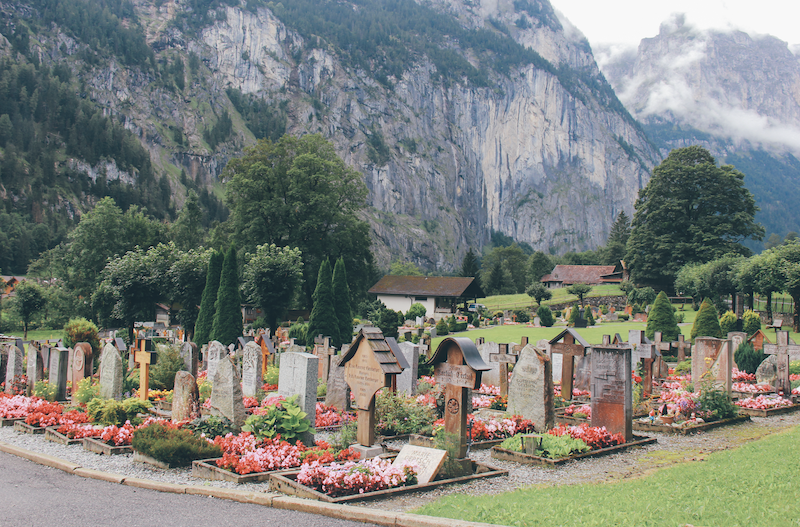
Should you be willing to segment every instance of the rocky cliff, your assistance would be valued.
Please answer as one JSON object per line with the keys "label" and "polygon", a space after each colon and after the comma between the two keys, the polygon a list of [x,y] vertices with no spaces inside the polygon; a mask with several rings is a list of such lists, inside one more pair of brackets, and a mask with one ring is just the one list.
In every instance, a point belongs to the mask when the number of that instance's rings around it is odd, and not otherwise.
{"label": "rocky cliff", "polygon": [[[481,248],[494,230],[540,250],[559,252],[602,246],[615,217],[621,209],[630,213],[639,188],[645,183],[658,155],[634,120],[624,110],[599,71],[586,40],[553,12],[547,0],[438,0],[426,5],[457,20],[462,27],[525,45],[543,58],[511,65],[506,71],[488,68],[478,52],[451,38],[442,46],[464,58],[488,78],[488,82],[444,79],[434,60],[424,54],[410,54],[407,67],[387,80],[345,59],[343,50],[319,35],[305,36],[286,16],[257,1],[249,7],[212,2],[204,24],[186,25],[202,2],[155,2],[137,0],[134,4],[143,31],[160,65],[185,63],[185,86],[166,84],[145,69],[123,65],[115,58],[87,65],[82,52],[87,47],[56,26],[52,34],[40,35],[35,44],[42,61],[66,61],[85,84],[88,96],[140,137],[157,168],[169,175],[177,201],[182,201],[181,169],[194,180],[209,185],[218,178],[225,163],[256,139],[225,90],[237,90],[284,112],[286,131],[295,134],[320,132],[333,141],[344,160],[362,172],[370,192],[366,216],[372,227],[375,253],[380,266],[396,259],[411,260],[425,269],[454,270],[469,247]],[[212,148],[205,135],[227,112],[232,121],[232,133]]]}

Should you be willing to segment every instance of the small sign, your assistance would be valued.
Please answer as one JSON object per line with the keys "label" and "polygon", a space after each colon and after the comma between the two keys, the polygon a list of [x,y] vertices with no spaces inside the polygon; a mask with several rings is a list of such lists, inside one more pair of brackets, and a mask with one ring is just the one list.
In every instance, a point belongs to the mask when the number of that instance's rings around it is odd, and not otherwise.
{"label": "small sign", "polygon": [[386,376],[377,360],[368,345],[359,346],[354,357],[345,364],[345,379],[355,397],[356,405],[358,409],[365,410],[369,409],[372,398],[379,389],[383,388],[386,384]]}
{"label": "small sign", "polygon": [[457,365],[446,363],[440,363],[435,366],[435,376],[437,383],[445,384],[450,384],[456,386],[470,388],[474,388],[476,380],[476,371],[466,365]]}
{"label": "small sign", "polygon": [[435,478],[442,466],[447,455],[447,451],[438,449],[409,445],[404,445],[394,461],[392,466],[397,466],[406,461],[416,463],[418,472],[417,475],[418,484],[427,484]]}

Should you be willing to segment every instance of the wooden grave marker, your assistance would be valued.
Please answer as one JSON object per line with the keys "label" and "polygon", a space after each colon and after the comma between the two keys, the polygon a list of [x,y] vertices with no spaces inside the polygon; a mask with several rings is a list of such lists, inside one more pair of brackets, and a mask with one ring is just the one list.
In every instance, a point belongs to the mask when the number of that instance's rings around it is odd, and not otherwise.
{"label": "wooden grave marker", "polygon": [[467,415],[472,409],[472,403],[468,398],[470,389],[478,389],[481,384],[481,374],[491,369],[482,359],[476,346],[471,339],[463,337],[448,337],[443,340],[427,363],[434,366],[434,374],[438,382],[445,385],[444,395],[445,403],[444,413],[446,441],[455,441],[450,447],[457,451],[459,459],[464,458],[466,454]]}
{"label": "wooden grave marker", "polygon": [[518,358],[517,354],[508,354],[509,344],[500,343],[499,346],[499,353],[490,353],[490,362],[499,362],[499,373],[500,395],[503,396],[508,396],[508,364],[516,364]]}
{"label": "wooden grave marker", "polygon": [[148,400],[149,382],[149,374],[150,366],[156,364],[157,360],[157,354],[153,349],[154,345],[152,339],[141,339],[139,342],[139,348],[135,349],[134,354],[134,362],[138,364],[140,385],[139,392],[139,398],[143,401]]}
{"label": "wooden grave marker", "polygon": [[327,383],[328,376],[330,371],[331,357],[336,355],[336,348],[330,345],[331,338],[318,335],[314,340],[313,354],[319,357],[319,364],[318,377]]}
{"label": "wooden grave marker", "polygon": [[568,401],[572,399],[573,388],[574,362],[574,357],[584,356],[589,345],[578,333],[571,328],[567,328],[558,335],[549,341],[551,354],[557,353],[562,355],[561,393],[564,400]]}
{"label": "wooden grave marker", "polygon": [[664,352],[669,352],[671,348],[671,342],[663,341],[663,332],[657,331],[654,334],[654,338],[652,344],[654,348],[656,357],[655,361],[654,376],[658,378],[662,378],[661,374],[663,363],[663,358]]}

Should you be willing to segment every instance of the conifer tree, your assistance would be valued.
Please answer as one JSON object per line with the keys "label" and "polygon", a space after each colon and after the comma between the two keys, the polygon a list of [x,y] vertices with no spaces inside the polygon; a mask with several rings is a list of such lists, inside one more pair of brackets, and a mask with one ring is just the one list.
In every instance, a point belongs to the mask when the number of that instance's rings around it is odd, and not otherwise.
{"label": "conifer tree", "polygon": [[334,347],[341,347],[342,344],[348,344],[352,341],[353,323],[349,287],[347,281],[345,264],[344,259],[340,257],[336,262],[334,268],[332,282],[334,310],[338,321],[339,335],[339,342],[334,342]]}
{"label": "conifer tree", "polygon": [[331,337],[332,342],[340,342],[339,329],[339,321],[335,312],[332,285],[332,276],[330,263],[328,259],[325,259],[320,266],[318,274],[316,287],[312,297],[313,299],[313,306],[309,322],[307,333],[307,346],[313,346],[315,338],[320,335]]}
{"label": "conifer tree", "polygon": [[200,346],[210,341],[211,332],[214,316],[216,299],[218,291],[224,255],[215,251],[210,258],[206,279],[206,283],[201,298],[200,310],[198,316],[195,326],[194,341]]}
{"label": "conifer tree", "polygon": [[704,299],[696,316],[690,335],[693,343],[696,337],[710,337],[721,338],[721,330],[716,309],[709,298]]}
{"label": "conifer tree", "polygon": [[674,309],[671,304],[665,292],[661,291],[657,296],[648,315],[646,331],[646,338],[653,339],[656,331],[662,332],[664,341],[675,341],[680,332],[675,315]]}
{"label": "conifer tree", "polygon": [[587,306],[585,310],[585,316],[587,327],[595,325],[595,321],[591,307]]}
{"label": "conifer tree", "polygon": [[549,306],[540,305],[537,311],[537,315],[540,319],[542,326],[547,327],[551,327],[555,323],[555,319]]}
{"label": "conifer tree", "polygon": [[580,307],[576,304],[574,304],[570,312],[570,316],[568,321],[568,325],[574,328],[580,319]]}
{"label": "conifer tree", "polygon": [[219,341],[226,346],[232,344],[242,335],[243,325],[241,307],[241,298],[239,288],[239,281],[237,259],[235,246],[231,245],[224,258],[219,284],[219,288],[215,305],[215,313],[211,335],[211,339]]}

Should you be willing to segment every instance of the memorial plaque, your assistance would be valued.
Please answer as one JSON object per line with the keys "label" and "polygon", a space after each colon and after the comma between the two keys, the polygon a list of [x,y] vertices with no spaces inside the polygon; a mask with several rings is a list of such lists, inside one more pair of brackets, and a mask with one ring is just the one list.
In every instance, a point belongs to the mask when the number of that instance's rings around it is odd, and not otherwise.
{"label": "memorial plaque", "polygon": [[434,375],[438,384],[447,384],[471,389],[475,386],[476,380],[476,372],[466,365],[457,365],[446,363],[440,363],[435,366]]}
{"label": "memorial plaque", "polygon": [[403,445],[401,450],[393,462],[393,466],[399,466],[401,463],[409,461],[415,463],[418,468],[417,479],[419,484],[426,484],[435,479],[445,460],[447,455],[447,451],[443,450],[411,445]]}
{"label": "memorial plaque", "polygon": [[368,347],[364,346],[358,348],[355,354],[345,365],[345,379],[355,397],[356,407],[361,410],[369,410],[372,399],[377,391],[386,386],[386,377],[378,361]]}
{"label": "memorial plaque", "polygon": [[592,426],[604,426],[611,434],[621,433],[628,442],[632,437],[632,395],[631,362],[631,347],[627,345],[603,345],[594,347],[591,354],[592,362],[591,386]]}

